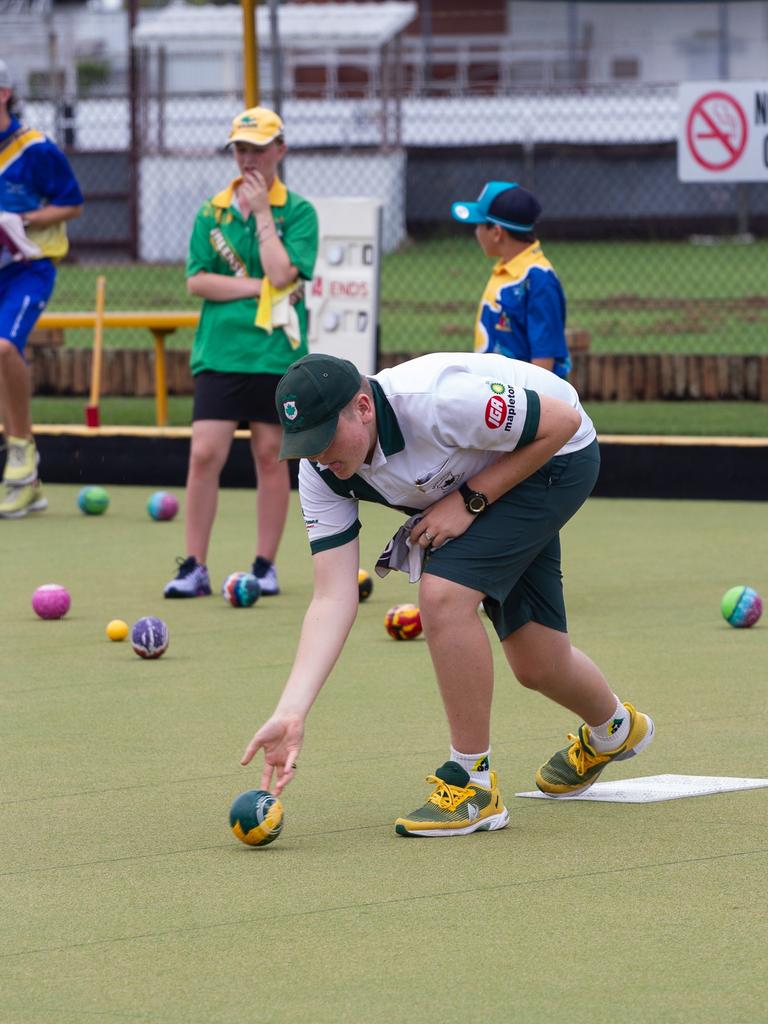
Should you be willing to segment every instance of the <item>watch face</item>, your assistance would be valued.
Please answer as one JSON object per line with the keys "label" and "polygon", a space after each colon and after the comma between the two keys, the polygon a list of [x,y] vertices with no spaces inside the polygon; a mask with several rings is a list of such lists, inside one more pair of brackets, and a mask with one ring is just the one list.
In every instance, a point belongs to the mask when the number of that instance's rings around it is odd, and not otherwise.
{"label": "watch face", "polygon": [[470,511],[476,514],[484,511],[487,503],[486,499],[481,494],[475,494],[469,499],[468,506]]}

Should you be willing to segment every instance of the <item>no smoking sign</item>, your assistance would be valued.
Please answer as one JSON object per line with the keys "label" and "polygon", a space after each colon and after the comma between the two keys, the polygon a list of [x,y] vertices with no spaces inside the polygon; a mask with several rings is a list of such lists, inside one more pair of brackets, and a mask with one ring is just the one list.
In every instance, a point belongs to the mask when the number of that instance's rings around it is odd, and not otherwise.
{"label": "no smoking sign", "polygon": [[713,82],[709,83],[682,83],[679,89],[678,174],[680,181],[768,181],[768,82],[756,83],[741,82],[735,83]]}

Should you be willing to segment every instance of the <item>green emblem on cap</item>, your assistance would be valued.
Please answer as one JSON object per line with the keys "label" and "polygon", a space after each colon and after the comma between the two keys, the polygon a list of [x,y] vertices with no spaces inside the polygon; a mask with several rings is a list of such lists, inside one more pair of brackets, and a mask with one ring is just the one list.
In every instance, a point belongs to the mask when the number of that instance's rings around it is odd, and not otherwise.
{"label": "green emblem on cap", "polygon": [[298,410],[295,399],[290,399],[283,402],[283,409],[285,418],[290,421],[295,421],[298,415]]}

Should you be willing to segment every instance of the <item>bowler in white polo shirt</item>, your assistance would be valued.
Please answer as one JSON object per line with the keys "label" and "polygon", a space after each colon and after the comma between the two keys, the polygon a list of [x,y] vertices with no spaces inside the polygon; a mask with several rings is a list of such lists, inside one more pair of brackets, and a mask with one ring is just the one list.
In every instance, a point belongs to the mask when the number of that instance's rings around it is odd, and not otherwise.
{"label": "bowler in white polo shirt", "polygon": [[341,652],[358,610],[359,503],[371,501],[399,509],[408,517],[405,542],[388,547],[389,566],[420,575],[418,606],[451,733],[448,760],[428,779],[435,787],[425,804],[394,822],[399,835],[443,837],[504,828],[509,818],[491,764],[492,650],[477,608],[482,601],[517,681],[563,706],[583,720],[574,737],[535,772],[537,788],[555,799],[587,791],[611,761],[633,757],[650,744],[655,730],[651,718],[620,700],[597,666],[569,641],[563,596],[559,531],[590,495],[599,473],[599,451],[594,428],[573,387],[545,369],[500,355],[435,352],[365,378],[350,361],[315,353],[294,362],[277,387],[276,401],[283,431],[281,458],[300,458],[299,493],[313,559],[314,590],[291,671],[273,715],[257,731],[241,759],[246,765],[260,749],[265,752],[261,784],[279,794],[295,774],[308,712]]}

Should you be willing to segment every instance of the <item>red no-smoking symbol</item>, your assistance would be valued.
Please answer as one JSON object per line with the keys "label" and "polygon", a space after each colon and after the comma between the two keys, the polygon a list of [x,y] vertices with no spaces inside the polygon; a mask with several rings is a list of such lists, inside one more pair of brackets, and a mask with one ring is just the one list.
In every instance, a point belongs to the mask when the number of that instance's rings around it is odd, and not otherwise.
{"label": "red no-smoking symbol", "polygon": [[716,171],[724,170],[734,165],[743,153],[747,142],[748,131],[747,118],[739,102],[732,95],[722,92],[711,92],[699,98],[692,108],[687,121],[686,130],[687,144],[695,161],[706,169]]}

